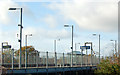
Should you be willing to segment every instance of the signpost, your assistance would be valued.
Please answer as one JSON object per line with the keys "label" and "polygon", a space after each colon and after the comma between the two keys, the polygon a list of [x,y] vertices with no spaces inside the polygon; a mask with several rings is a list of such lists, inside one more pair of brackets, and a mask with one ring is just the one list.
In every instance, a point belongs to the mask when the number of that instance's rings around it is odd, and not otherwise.
{"label": "signpost", "polygon": [[7,46],[2,46],[3,49],[11,48],[11,45],[5,45]]}
{"label": "signpost", "polygon": [[90,49],[90,46],[80,46],[80,49]]}

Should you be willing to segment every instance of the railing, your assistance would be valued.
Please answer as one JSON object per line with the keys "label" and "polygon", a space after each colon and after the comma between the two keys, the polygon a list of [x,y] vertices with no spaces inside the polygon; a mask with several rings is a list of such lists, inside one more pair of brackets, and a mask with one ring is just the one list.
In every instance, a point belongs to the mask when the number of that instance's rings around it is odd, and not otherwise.
{"label": "railing", "polygon": [[[44,52],[37,52],[35,53],[28,53],[27,56],[27,68],[44,68],[59,67],[71,67],[71,54],[62,53],[58,53]],[[77,67],[88,66],[92,66],[97,65],[99,60],[97,56],[92,55],[92,60],[90,55],[82,55],[84,56],[73,54],[73,67]],[[4,63],[0,64],[7,68],[14,69],[12,68],[17,68],[15,69],[19,68],[19,55],[15,55],[12,51],[10,54],[3,54],[3,62]],[[21,63],[22,68],[25,68],[25,54],[22,54],[22,65]],[[1,58],[0,60],[1,63]],[[1,54],[0,56],[1,57]]]}

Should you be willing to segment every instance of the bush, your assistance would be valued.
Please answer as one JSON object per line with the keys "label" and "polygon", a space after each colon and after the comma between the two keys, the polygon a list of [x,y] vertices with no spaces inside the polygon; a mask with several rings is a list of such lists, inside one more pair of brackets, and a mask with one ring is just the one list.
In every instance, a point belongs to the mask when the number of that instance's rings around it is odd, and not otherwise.
{"label": "bush", "polygon": [[113,62],[112,59],[107,59],[109,58],[105,59],[106,60],[103,59],[100,64],[97,65],[97,71],[96,69],[94,73],[98,75],[107,75],[105,74],[110,75],[120,75],[120,64],[118,62],[118,58],[115,58],[115,60]]}

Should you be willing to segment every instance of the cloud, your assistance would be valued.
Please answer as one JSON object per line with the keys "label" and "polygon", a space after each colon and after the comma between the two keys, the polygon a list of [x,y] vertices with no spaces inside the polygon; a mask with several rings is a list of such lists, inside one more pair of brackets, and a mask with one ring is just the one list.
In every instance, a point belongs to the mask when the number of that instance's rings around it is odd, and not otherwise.
{"label": "cloud", "polygon": [[24,30],[24,34],[23,32],[24,35],[28,34],[32,34],[36,36],[38,38],[51,39],[60,39],[58,38],[62,39],[65,39],[71,36],[69,32],[64,29],[60,30],[49,30],[49,31],[46,29],[39,27],[29,27],[25,29]]}
{"label": "cloud", "polygon": [[44,22],[49,26],[47,27],[54,28],[56,27],[57,24],[58,26],[56,19],[56,17],[52,15],[47,15],[44,19],[43,17],[43,22]]}
{"label": "cloud", "polygon": [[[34,17],[34,21],[36,19],[33,12],[29,9],[31,8],[27,8],[29,7],[24,4],[24,3],[20,5],[14,1],[12,0],[4,0],[0,1],[0,11],[1,9],[0,16],[1,16],[0,19],[0,26],[4,24],[5,25],[14,25],[16,22],[16,18],[20,17],[18,16],[19,12],[16,13],[15,11],[13,12],[8,10],[8,9],[13,7],[14,8],[21,8],[22,6],[23,10],[23,14],[26,15],[24,16],[30,19],[33,19]],[[19,22],[18,18],[17,20],[17,24]],[[12,12],[12,13],[11,14],[11,12]],[[11,18],[12,18],[12,19],[11,20]]]}
{"label": "cloud", "polygon": [[[66,2],[77,1],[79,0],[13,0],[11,1],[22,2]],[[120,0],[81,0],[79,1],[83,1],[86,2],[84,1],[89,2],[118,2]]]}
{"label": "cloud", "polygon": [[63,17],[69,21],[70,20],[71,20],[75,22],[79,27],[79,28],[87,30],[96,31],[106,31],[104,32],[115,31],[117,28],[117,18],[118,20],[117,15],[118,17],[117,13],[118,15],[117,10],[117,3],[107,2],[87,2],[75,0],[72,1],[74,2],[65,2],[61,3],[57,2],[59,3],[55,2],[57,3],[52,3],[48,6],[50,9],[58,11],[60,15],[61,14],[65,16]]}
{"label": "cloud", "polygon": [[3,0],[5,1],[0,1],[0,12],[1,10],[0,15],[0,22],[3,24],[9,24],[11,20],[10,21],[10,17],[8,17],[8,8],[11,7],[17,7],[18,5],[12,1],[10,0]]}

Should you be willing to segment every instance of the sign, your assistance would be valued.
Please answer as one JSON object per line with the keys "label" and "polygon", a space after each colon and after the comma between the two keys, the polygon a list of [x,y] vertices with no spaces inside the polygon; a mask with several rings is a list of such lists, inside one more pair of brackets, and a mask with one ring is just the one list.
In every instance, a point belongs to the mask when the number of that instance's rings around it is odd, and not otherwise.
{"label": "sign", "polygon": [[80,49],[90,49],[90,46],[80,46]]}
{"label": "sign", "polygon": [[11,45],[5,45],[7,46],[2,46],[4,49],[11,48]]}

